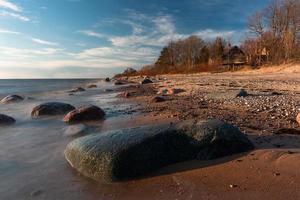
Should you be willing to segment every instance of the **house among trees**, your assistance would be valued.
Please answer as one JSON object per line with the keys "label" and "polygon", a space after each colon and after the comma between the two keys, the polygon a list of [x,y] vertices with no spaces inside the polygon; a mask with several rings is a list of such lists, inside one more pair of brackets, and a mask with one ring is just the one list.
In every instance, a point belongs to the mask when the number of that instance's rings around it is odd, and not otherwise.
{"label": "house among trees", "polygon": [[227,53],[223,54],[222,58],[223,64],[224,66],[228,66],[232,67],[244,65],[246,62],[246,56],[244,52],[237,46],[235,46],[231,48]]}

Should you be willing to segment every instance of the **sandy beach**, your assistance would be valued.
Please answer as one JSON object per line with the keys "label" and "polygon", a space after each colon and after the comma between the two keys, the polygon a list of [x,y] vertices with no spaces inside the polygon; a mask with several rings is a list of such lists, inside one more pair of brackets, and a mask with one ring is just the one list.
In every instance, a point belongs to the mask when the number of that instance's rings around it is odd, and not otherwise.
{"label": "sandy beach", "polygon": [[[27,100],[18,104],[1,105],[1,112],[9,114],[17,119],[17,123],[10,127],[1,128],[0,140],[1,152],[0,194],[3,199],[100,199],[201,199],[252,199],[300,199],[300,174],[298,168],[300,161],[300,135],[276,134],[279,129],[300,127],[295,120],[296,114],[299,110],[300,88],[299,73],[267,73],[253,74],[249,72],[233,72],[235,73],[179,75],[170,75],[150,77],[155,83],[144,85],[138,84],[142,77],[132,77],[127,80],[131,84],[116,87],[111,84],[105,85],[101,84],[96,88],[70,96],[66,91],[59,91],[49,92],[45,95],[35,94],[32,100]],[[30,115],[31,109],[38,103],[53,100],[73,103],[73,105],[92,104],[99,106],[107,112],[107,116],[104,121],[87,123],[90,128],[86,134],[101,134],[108,130],[137,127],[147,125],[168,124],[190,119],[203,120],[215,118],[234,124],[245,133],[255,146],[254,151],[209,161],[201,161],[193,160],[165,167],[144,177],[129,181],[107,184],[97,182],[83,176],[70,167],[63,155],[66,145],[75,138],[64,135],[69,126],[63,123],[60,117],[45,118],[40,120],[31,120]],[[181,89],[179,93],[164,96],[166,101],[158,103],[152,101],[159,91],[171,88]],[[237,99],[233,94],[241,89],[245,89],[250,95]],[[129,92],[130,98],[116,98],[116,95],[123,91]],[[114,92],[104,92],[104,88],[113,88]],[[272,107],[275,101],[277,107]]]}

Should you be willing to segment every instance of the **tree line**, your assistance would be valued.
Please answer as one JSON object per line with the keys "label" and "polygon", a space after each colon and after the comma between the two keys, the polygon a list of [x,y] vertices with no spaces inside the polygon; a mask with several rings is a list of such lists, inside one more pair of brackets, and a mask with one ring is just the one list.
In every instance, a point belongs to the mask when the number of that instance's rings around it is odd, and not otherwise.
{"label": "tree line", "polygon": [[255,67],[267,64],[279,64],[294,61],[299,61],[300,57],[300,0],[272,0],[268,6],[264,9],[256,12],[249,17],[248,24],[248,28],[251,34],[243,41],[239,47],[236,46],[232,47],[230,42],[223,38],[219,37],[212,41],[205,41],[200,37],[193,35],[187,38],[169,42],[165,47],[163,47],[158,58],[154,64],[145,66],[137,72],[132,73],[135,75],[140,74],[147,75],[151,75],[169,73],[185,73],[222,70],[227,69],[222,65],[235,65],[236,63],[250,65]]}

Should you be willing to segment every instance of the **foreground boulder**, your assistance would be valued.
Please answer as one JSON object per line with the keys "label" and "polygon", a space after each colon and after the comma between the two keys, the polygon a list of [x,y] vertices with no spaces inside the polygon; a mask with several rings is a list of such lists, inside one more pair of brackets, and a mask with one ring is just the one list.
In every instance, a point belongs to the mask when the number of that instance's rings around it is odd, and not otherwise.
{"label": "foreground boulder", "polygon": [[191,138],[177,130],[163,127],[149,128],[151,127],[144,127],[142,128],[128,129],[115,131],[102,134],[86,136],[75,140],[68,145],[65,151],[65,156],[70,165],[86,176],[99,181],[108,181],[106,182],[125,180],[141,176],[167,165],[191,159],[193,159],[197,150],[196,146],[192,143]]}
{"label": "foreground boulder", "polygon": [[32,109],[31,115],[34,119],[35,118],[42,116],[48,116],[59,115],[63,115],[75,109],[75,107],[69,104],[57,102],[47,102],[49,103],[44,103],[37,106]]}
{"label": "foreground boulder", "polygon": [[1,101],[1,103],[6,104],[10,103],[14,103],[19,102],[24,100],[24,98],[18,95],[11,95],[4,97]]}
{"label": "foreground boulder", "polygon": [[209,120],[211,121],[196,122],[191,124],[190,122],[186,122],[179,125],[179,128],[183,130],[189,136],[196,140],[200,148],[196,159],[203,160],[209,160],[218,158],[234,154],[248,151],[254,148],[253,144],[250,141],[240,130],[232,125],[219,120]]}
{"label": "foreground boulder", "polygon": [[88,136],[75,140],[68,145],[65,151],[65,156],[70,165],[86,176],[99,181],[119,181],[134,178],[145,175],[167,165],[197,158],[203,160],[212,159],[221,157],[250,150],[253,146],[246,136],[233,126],[217,120],[195,123],[187,122],[174,126],[141,127],[137,128],[114,131],[102,134]]}
{"label": "foreground boulder", "polygon": [[105,112],[100,108],[96,106],[92,105],[88,105],[86,106],[82,106],[70,112],[64,117],[63,121],[69,123],[77,123],[81,122],[88,121],[100,120],[104,118],[105,114]]}
{"label": "foreground boulder", "polygon": [[15,123],[15,119],[11,117],[6,115],[0,114],[0,125],[10,125],[14,123]]}

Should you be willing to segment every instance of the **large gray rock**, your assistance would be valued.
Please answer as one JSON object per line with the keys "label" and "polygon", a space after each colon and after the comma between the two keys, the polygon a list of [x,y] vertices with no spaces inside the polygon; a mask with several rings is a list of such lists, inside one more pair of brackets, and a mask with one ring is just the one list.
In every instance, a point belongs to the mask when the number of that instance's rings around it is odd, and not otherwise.
{"label": "large gray rock", "polygon": [[63,115],[75,109],[75,107],[69,104],[57,102],[47,102],[49,103],[44,103],[37,106],[32,109],[31,115],[34,119],[35,118],[42,116],[48,116],[59,115]]}
{"label": "large gray rock", "polygon": [[0,114],[0,125],[10,125],[14,123],[15,123],[15,119],[9,116],[2,114]]}
{"label": "large gray rock", "polygon": [[254,148],[253,145],[247,137],[236,127],[232,125],[219,120],[208,120],[210,121],[195,122],[193,123],[189,122],[185,122],[179,125],[178,128],[181,129],[188,135],[197,141],[197,143],[199,146],[199,151],[197,157],[200,160],[207,160],[214,159],[234,154],[248,151]]}
{"label": "large gray rock", "polygon": [[250,150],[253,146],[246,136],[233,126],[217,120],[195,123],[187,122],[174,126],[140,127],[140,128],[120,130],[97,135],[91,135],[75,140],[68,145],[65,151],[65,156],[68,162],[76,169],[84,175],[93,179],[101,181],[116,181],[138,177],[154,171],[164,166],[179,162],[197,158],[203,160],[217,158]]}
{"label": "large gray rock", "polygon": [[78,123],[87,121],[91,121],[100,120],[104,118],[105,114],[105,112],[100,108],[96,106],[92,105],[85,105],[87,106],[82,106],[70,112],[64,117],[63,121],[67,123]]}
{"label": "large gray rock", "polygon": [[24,100],[24,98],[18,95],[10,95],[5,97],[1,100],[2,105],[3,104],[14,103],[19,102]]}
{"label": "large gray rock", "polygon": [[139,128],[122,130],[96,135],[92,135],[80,138],[75,140],[68,145],[65,151],[65,156],[70,165],[86,176],[99,181],[107,181],[109,182],[129,179],[144,175],[148,173],[170,164],[195,158],[197,150],[196,146],[193,144],[192,139],[178,130],[166,127],[158,127],[152,128],[148,127]]}

